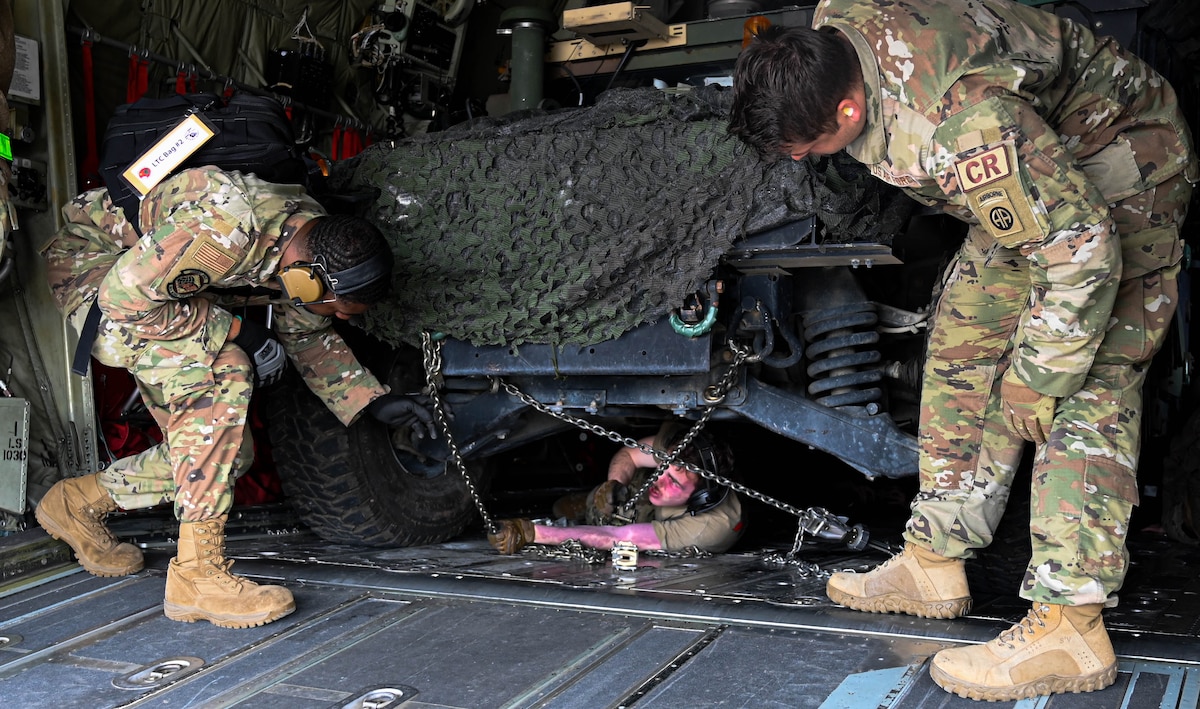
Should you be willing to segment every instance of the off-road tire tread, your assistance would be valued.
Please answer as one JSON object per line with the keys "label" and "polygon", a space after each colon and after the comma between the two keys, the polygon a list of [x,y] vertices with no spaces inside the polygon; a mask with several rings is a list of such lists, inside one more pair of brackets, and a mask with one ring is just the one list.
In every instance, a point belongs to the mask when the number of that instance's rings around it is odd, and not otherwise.
{"label": "off-road tire tread", "polygon": [[477,514],[462,478],[453,470],[431,478],[421,478],[406,474],[392,456],[386,427],[370,418],[361,419],[350,427],[343,426],[294,374],[266,392],[269,396],[268,411],[279,413],[267,417],[272,450],[285,494],[302,521],[321,538],[332,542],[376,546],[411,546],[445,541],[461,533]]}

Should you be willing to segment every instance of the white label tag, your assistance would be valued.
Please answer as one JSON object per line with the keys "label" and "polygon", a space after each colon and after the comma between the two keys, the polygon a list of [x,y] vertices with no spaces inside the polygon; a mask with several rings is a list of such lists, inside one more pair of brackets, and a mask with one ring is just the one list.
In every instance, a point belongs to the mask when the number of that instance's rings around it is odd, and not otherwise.
{"label": "white label tag", "polygon": [[13,72],[10,87],[7,95],[10,100],[16,99],[37,105],[41,105],[41,78],[39,44],[36,40],[20,35],[13,35],[11,42],[14,52]]}
{"label": "white label tag", "polygon": [[0,458],[0,509],[19,515],[24,513],[26,506],[27,465],[29,444],[29,404],[24,398],[0,397],[0,440],[4,441]]}
{"label": "white label tag", "polygon": [[204,144],[215,135],[215,130],[197,114],[191,114],[186,117],[131,164],[122,174],[132,187],[143,197]]}

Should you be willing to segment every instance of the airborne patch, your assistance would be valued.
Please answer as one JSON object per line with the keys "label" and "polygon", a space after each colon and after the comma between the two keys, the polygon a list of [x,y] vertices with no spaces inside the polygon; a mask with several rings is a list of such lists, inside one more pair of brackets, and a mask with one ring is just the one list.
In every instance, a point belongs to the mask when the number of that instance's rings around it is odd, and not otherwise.
{"label": "airborne patch", "polygon": [[1046,232],[1040,228],[1033,209],[1032,201],[1015,168],[1015,156],[1011,145],[1004,144],[964,158],[955,163],[955,170],[962,190],[974,215],[998,243],[1007,248],[1015,248],[1045,237]]}

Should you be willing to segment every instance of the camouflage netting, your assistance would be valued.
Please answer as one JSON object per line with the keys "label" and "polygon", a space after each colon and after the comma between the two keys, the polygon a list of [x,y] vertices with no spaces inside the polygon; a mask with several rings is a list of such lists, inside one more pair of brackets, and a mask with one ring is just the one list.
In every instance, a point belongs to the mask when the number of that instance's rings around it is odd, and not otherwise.
{"label": "camouflage netting", "polygon": [[676,96],[652,89],[619,89],[605,93],[595,107],[525,115],[408,139],[391,146],[376,146],[337,167],[331,181],[334,190],[380,189],[366,216],[381,226],[397,256],[395,297],[370,311],[367,328],[387,342],[416,344],[422,330],[438,331],[475,344],[585,344],[607,340],[667,314],[709,277],[722,254],[742,236],[817,214],[829,230],[826,241],[888,241],[896,223],[881,223],[896,195],[850,160],[824,161],[818,169],[805,162],[762,162],[726,131],[729,91],[712,88]]}

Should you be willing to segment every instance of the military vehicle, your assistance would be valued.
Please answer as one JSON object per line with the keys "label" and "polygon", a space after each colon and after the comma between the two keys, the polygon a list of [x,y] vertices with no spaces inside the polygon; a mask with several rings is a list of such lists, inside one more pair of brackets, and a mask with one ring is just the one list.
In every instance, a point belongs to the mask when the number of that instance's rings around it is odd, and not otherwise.
{"label": "military vehicle", "polygon": [[[962,234],[956,223],[925,211],[873,181],[848,160],[762,165],[723,132],[723,82],[740,47],[749,14],[718,2],[711,8],[653,8],[624,18],[593,9],[568,10],[543,66],[517,52],[535,29],[543,36],[557,21],[534,8],[510,8],[494,21],[512,40],[510,108],[504,117],[463,117],[447,98],[462,63],[463,25],[434,24],[455,39],[434,58],[381,59],[413,48],[389,23],[432,32],[419,13],[401,22],[396,5],[371,6],[376,31],[353,46],[359,65],[380,62],[392,80],[426,87],[417,94],[374,94],[374,105],[429,116],[424,132],[391,136],[360,155],[336,162],[325,187],[381,223],[407,261],[449,269],[421,282],[400,276],[398,297],[346,335],[378,375],[403,389],[420,390],[431,376],[450,412],[450,436],[411,441],[368,420],[343,430],[297,382],[261,394],[270,448],[291,502],[307,525],[329,540],[386,546],[452,539],[477,515],[486,494],[488,458],[575,426],[621,440],[614,432],[672,417],[691,422],[749,421],[835,457],[868,478],[915,475],[915,407],[925,324],[941,267]],[[75,191],[68,114],[65,66],[75,59],[56,39],[32,45],[45,79],[14,88],[15,148],[13,199],[22,229],[10,236],[6,256],[21,329],[8,328],[18,392],[31,404],[31,435],[16,424],[27,467],[1,495],[10,527],[56,478],[98,468],[113,418],[136,424],[136,396],[114,411],[95,411],[92,384],[125,394],[118,372],[88,383],[66,372],[74,335],[55,321],[32,248],[12,248],[14,240],[35,245],[55,228],[55,207]],[[1179,65],[1168,3],[1066,3],[1054,9],[1116,34],[1120,41],[1153,53],[1167,74]],[[1151,385],[1150,442],[1180,429],[1191,359],[1185,308],[1180,309],[1178,333],[1164,350]],[[73,25],[71,38],[161,62],[162,55]],[[450,243],[438,229],[471,235],[482,247],[463,251],[479,262],[438,255]],[[757,8],[769,23],[808,23],[812,7]],[[313,68],[315,35],[298,25],[291,38],[305,51],[296,66]],[[289,94],[307,127],[330,113],[298,102],[320,92]],[[56,15],[16,3],[19,20],[56,24]],[[441,365],[430,372],[420,333],[433,334]],[[665,25],[661,18],[700,12],[704,21]],[[527,259],[523,267],[490,268],[484,260]],[[1176,79],[1186,101],[1194,90],[1186,73]],[[286,66],[288,51],[274,50],[272,58]],[[479,293],[465,286],[481,277]]]}
{"label": "military vehicle", "polygon": [[[771,471],[802,482],[779,502],[788,516],[808,512],[804,490],[834,478],[909,479],[916,473],[915,418],[925,326],[942,268],[961,236],[961,227],[869,181],[848,161],[760,166],[720,132],[721,89],[751,18],[807,24],[814,6],[731,0],[595,7],[364,1],[350,4],[370,20],[348,32],[304,20],[323,15],[285,2],[275,16],[252,3],[227,3],[283,31],[258,46],[278,63],[271,77],[234,75],[239,58],[213,62],[200,15],[185,2],[154,3],[133,32],[119,22],[132,5],[13,1],[20,80],[8,94],[14,157],[10,196],[19,227],[3,243],[0,348],[7,356],[0,422],[10,434],[0,478],[0,676],[13,702],[93,706],[169,703],[383,706],[413,699],[454,706],[756,705],[755,687],[780,706],[919,705],[946,699],[918,670],[923,656],[945,643],[983,641],[1014,608],[982,594],[978,611],[961,625],[840,613],[823,598],[821,575],[793,558],[772,567],[753,554],[718,559],[658,558],[632,574],[566,559],[497,558],[471,524],[501,505],[488,487],[497,462],[571,430],[616,444],[666,418],[735,431],[757,426],[768,440],[815,449],[823,465]],[[75,572],[69,552],[37,531],[29,511],[54,480],[97,470],[147,424],[120,373],[94,368],[87,380],[69,373],[76,337],[51,304],[36,246],[58,227],[57,208],[82,187],[89,103],[99,124],[124,95],[126,68],[142,62],[164,92],[195,75],[215,88],[271,89],[295,110],[301,139],[315,145],[372,125],[374,147],[333,163],[325,186],[402,237],[413,204],[451,186],[494,197],[517,187],[464,163],[446,163],[436,184],[415,185],[397,167],[487,152],[522,177],[523,199],[502,200],[474,230],[545,237],[517,255],[553,254],[535,273],[544,276],[596,257],[592,230],[537,223],[559,187],[578,177],[571,193],[612,229],[610,270],[580,279],[577,300],[563,300],[551,281],[522,283],[519,268],[462,317],[406,319],[414,303],[445,309],[453,289],[402,296],[344,333],[371,369],[398,389],[434,393],[448,415],[450,435],[418,439],[367,420],[345,429],[294,379],[257,394],[264,456],[278,472],[287,504],[237,509],[248,545],[235,552],[241,574],[299,582],[300,613],[232,640],[161,618],[161,568],[169,556],[170,520],[132,515],[112,520],[117,533],[148,548],[149,571],[124,580],[97,580]],[[1144,507],[1162,507],[1164,535],[1149,543],[1113,626],[1127,696],[1186,707],[1196,697],[1192,552],[1194,403],[1187,308],[1181,308],[1175,333],[1155,365],[1147,399]],[[1171,76],[1196,123],[1195,14],[1175,0],[1032,1],[1113,34]],[[715,166],[661,143],[657,166],[602,173],[652,154],[654,136],[674,131],[723,156]],[[805,548],[827,568],[861,568],[878,559],[839,547]],[[616,156],[574,155],[555,136],[622,146]],[[82,85],[84,45],[95,51],[94,96]],[[451,222],[472,210],[444,198],[433,212]],[[773,485],[747,470],[737,482],[752,490]],[[498,670],[475,677],[463,669],[492,662]],[[537,301],[515,306],[512,293],[537,293]],[[848,524],[833,531],[833,541],[852,542]],[[1106,693],[1085,706],[1122,705]],[[668,249],[645,253],[633,247],[661,241]],[[520,317],[488,319],[488,308]],[[647,175],[672,175],[651,188]],[[326,71],[318,43],[333,57]]]}

